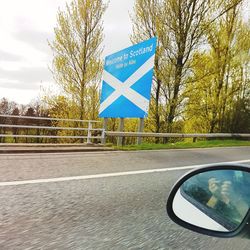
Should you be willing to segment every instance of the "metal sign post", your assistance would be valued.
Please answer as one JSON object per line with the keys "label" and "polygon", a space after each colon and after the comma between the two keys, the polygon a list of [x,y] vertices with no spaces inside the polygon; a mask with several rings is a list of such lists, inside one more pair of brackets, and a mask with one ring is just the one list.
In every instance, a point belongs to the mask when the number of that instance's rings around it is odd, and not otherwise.
{"label": "metal sign post", "polygon": [[[124,132],[124,118],[120,118],[119,125],[119,132]],[[123,144],[123,137],[118,137],[117,144],[117,146],[122,146]]]}
{"label": "metal sign post", "polygon": [[103,125],[103,130],[102,134],[103,132],[101,142],[102,144],[106,144],[106,138],[105,131],[107,131],[108,119],[109,118],[104,118]]}
{"label": "metal sign post", "polygon": [[[144,128],[144,119],[142,118],[141,117],[139,121],[138,132],[143,132]],[[139,146],[142,142],[142,137],[137,137],[137,143]]]}

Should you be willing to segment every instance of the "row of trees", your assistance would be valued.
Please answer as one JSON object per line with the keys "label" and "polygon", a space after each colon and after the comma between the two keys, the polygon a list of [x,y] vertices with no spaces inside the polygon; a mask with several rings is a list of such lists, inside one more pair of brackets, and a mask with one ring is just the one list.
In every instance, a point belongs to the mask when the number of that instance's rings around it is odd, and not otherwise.
{"label": "row of trees", "polygon": [[[243,0],[135,0],[134,10],[130,17],[133,24],[132,42],[135,43],[157,36],[158,44],[155,62],[155,70],[149,116],[145,124],[146,131],[163,132],[250,132],[250,126],[250,25],[249,21],[242,19],[242,12]],[[63,88],[64,96],[45,97],[47,102],[54,111],[53,115],[61,117],[70,116],[77,118],[98,119],[99,95],[99,90],[102,68],[101,54],[103,47],[103,15],[107,6],[99,0],[74,0],[67,7],[65,12],[59,10],[58,17],[58,23],[55,29],[55,40],[50,45],[54,53],[52,69],[56,82]],[[126,130],[135,130],[137,125],[136,121],[130,120],[126,122]],[[109,125],[112,130],[118,128],[116,119],[111,119]]]}

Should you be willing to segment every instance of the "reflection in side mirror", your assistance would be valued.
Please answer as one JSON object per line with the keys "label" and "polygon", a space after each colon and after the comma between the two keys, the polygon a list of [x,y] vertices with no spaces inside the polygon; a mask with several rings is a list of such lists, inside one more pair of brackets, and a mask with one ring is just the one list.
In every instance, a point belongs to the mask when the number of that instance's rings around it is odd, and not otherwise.
{"label": "reflection in side mirror", "polygon": [[[199,209],[182,196],[182,195],[179,189],[174,199],[173,204],[173,211],[175,212],[176,216],[180,218],[180,219],[193,225],[211,230],[213,230],[223,232],[228,232],[228,230],[218,223],[212,219]],[[185,212],[182,211],[185,209]]]}
{"label": "reflection in side mirror", "polygon": [[180,187],[173,198],[172,209],[174,214],[183,221],[198,227],[219,232],[231,232],[236,230],[240,226],[247,214],[249,209],[250,188],[250,173],[237,170],[215,170],[199,173],[194,175],[185,181]]}

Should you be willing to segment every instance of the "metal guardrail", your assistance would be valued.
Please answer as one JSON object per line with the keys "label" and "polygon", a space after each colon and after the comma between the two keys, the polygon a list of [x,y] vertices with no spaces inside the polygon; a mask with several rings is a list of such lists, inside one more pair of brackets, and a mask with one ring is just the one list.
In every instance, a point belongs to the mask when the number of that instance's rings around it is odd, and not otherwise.
{"label": "metal guardrail", "polygon": [[[11,134],[0,134],[0,138],[2,137],[27,138],[38,138],[75,139],[87,139],[87,143],[91,143],[91,139],[100,139],[102,143],[105,143],[105,139],[107,136],[112,137],[124,138],[125,137],[135,137],[140,138],[144,137],[167,138],[193,138],[193,142],[198,138],[250,138],[250,134],[232,133],[217,133],[209,134],[195,133],[191,134],[175,133],[159,133],[137,132],[129,132],[107,131],[103,128],[93,128],[93,123],[101,123],[101,121],[89,120],[67,119],[56,118],[44,117],[20,116],[12,115],[0,115],[0,117],[7,118],[27,119],[38,120],[60,121],[73,122],[78,122],[87,123],[89,127],[79,127],[81,128],[73,127],[51,126],[23,125],[15,124],[0,124],[0,128],[13,129],[11,128],[20,129],[33,129],[56,130],[87,131],[87,136],[78,136],[80,135],[71,136],[49,135]],[[101,135],[97,136],[92,136],[92,131],[100,131]],[[123,140],[118,140],[121,144]]]}
{"label": "metal guardrail", "polygon": [[[89,129],[87,128],[82,128],[66,127],[56,127],[40,126],[34,126],[18,125],[12,125],[0,124],[0,127],[9,128],[28,128],[32,129],[33,128],[38,129],[59,130],[73,130],[86,131]],[[100,131],[100,129],[90,129],[93,131]]]}
{"label": "metal guardrail", "polygon": [[97,123],[101,123],[101,121],[91,120],[86,120],[70,119],[54,118],[46,117],[42,117],[28,116],[24,116],[8,115],[4,115],[0,114],[0,117],[11,118],[29,119],[41,120],[45,120],[62,121],[71,121],[76,122]]}
{"label": "metal guardrail", "polygon": [[[91,139],[99,139],[103,140],[105,136],[104,129],[102,128],[93,128],[93,123],[101,123],[100,121],[90,120],[67,119],[54,118],[46,117],[38,117],[26,116],[6,115],[0,115],[0,117],[6,118],[25,119],[53,121],[58,121],[77,122],[88,123],[88,127],[84,128],[70,127],[45,126],[27,125],[5,124],[0,124],[0,128],[6,128],[27,129],[35,129],[56,130],[61,130],[82,131],[87,131],[87,135],[85,136],[70,136],[48,135],[38,135],[18,134],[0,134],[0,138],[2,137],[25,138],[41,138],[74,139],[87,139],[87,143],[91,143]],[[92,136],[92,131],[100,131],[101,135],[102,136]]]}

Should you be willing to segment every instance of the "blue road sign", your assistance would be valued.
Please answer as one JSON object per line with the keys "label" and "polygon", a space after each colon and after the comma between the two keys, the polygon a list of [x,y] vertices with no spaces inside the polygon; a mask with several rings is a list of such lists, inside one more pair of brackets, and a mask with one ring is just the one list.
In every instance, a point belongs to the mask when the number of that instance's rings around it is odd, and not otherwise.
{"label": "blue road sign", "polygon": [[108,118],[130,118],[134,117],[141,118],[147,117],[149,105],[152,81],[153,73],[155,51],[156,49],[156,38],[151,38],[151,39],[127,48],[106,57],[105,61],[100,102],[99,117]]}

